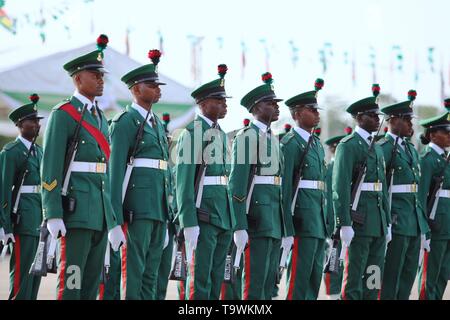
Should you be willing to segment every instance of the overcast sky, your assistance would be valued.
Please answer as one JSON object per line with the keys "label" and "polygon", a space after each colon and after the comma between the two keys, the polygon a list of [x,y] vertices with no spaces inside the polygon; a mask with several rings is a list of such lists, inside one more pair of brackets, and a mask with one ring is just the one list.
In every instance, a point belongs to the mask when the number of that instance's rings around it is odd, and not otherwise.
{"label": "overcast sky", "polygon": [[[228,120],[223,123],[228,130],[238,127],[247,110],[239,105],[240,98],[248,91],[261,83],[260,76],[266,69],[264,38],[269,54],[269,69],[273,74],[275,90],[279,96],[286,99],[303,91],[312,90],[315,78],[322,77],[325,81],[322,97],[336,95],[349,102],[369,96],[372,82],[370,47],[374,47],[377,79],[383,92],[390,93],[399,100],[405,99],[407,90],[414,88],[418,91],[417,103],[441,105],[440,69],[443,68],[446,95],[450,94],[450,63],[449,23],[450,1],[442,0],[369,0],[276,1],[212,0],[168,0],[160,1],[138,0],[96,0],[92,2],[64,0],[6,0],[5,11],[18,19],[18,32],[15,36],[0,27],[0,70],[8,69],[16,65],[48,54],[81,46],[94,41],[99,33],[106,33],[110,39],[110,47],[125,53],[125,35],[127,27],[131,30],[129,39],[132,59],[148,64],[146,56],[149,49],[158,47],[158,29],[163,35],[165,53],[160,62],[160,72],[190,87],[195,86],[191,73],[191,53],[189,35],[204,37],[202,42],[201,79],[205,82],[215,79],[217,64],[226,63],[229,68],[226,84],[227,92],[235,98],[230,100]],[[45,44],[41,44],[39,27],[26,22],[25,14],[34,22],[42,7],[47,24],[44,30],[47,39]],[[327,50],[328,70],[324,75],[318,52],[328,41],[334,54]],[[397,71],[397,61],[392,46],[399,45],[403,56],[403,72]],[[241,41],[246,43],[246,66],[244,79],[241,74]],[[293,67],[290,40],[298,49],[298,64]],[[429,69],[428,47],[434,47],[434,73]],[[352,83],[352,65],[354,55],[356,82]],[[69,6],[69,11],[61,15],[54,10]],[[52,12],[60,15],[56,21],[51,18]],[[219,47],[218,36],[223,38],[223,48]],[[344,51],[349,53],[346,65]],[[418,70],[419,77],[417,83],[414,76]]]}

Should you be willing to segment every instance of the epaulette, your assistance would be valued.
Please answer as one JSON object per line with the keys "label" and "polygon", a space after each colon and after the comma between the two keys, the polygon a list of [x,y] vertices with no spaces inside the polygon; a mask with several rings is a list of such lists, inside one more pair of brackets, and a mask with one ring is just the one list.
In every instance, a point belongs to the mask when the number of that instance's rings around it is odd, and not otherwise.
{"label": "epaulette", "polygon": [[378,141],[378,144],[381,146],[389,142],[387,138],[384,137],[382,140]]}
{"label": "epaulette", "polygon": [[280,142],[283,144],[285,144],[289,142],[289,140],[291,140],[294,136],[294,131],[289,131],[291,132],[286,133],[283,137]]}
{"label": "epaulette", "polygon": [[112,120],[112,122],[116,122],[120,120],[123,115],[127,113],[127,112],[125,109],[123,110],[119,113],[114,116]]}
{"label": "epaulette", "polygon": [[190,122],[185,128],[187,131],[194,131],[194,126],[199,127],[201,127],[201,122],[199,121],[194,121]]}
{"label": "epaulette", "polygon": [[354,138],[354,135],[352,134],[350,135],[349,135],[343,138],[340,142],[341,143],[345,143],[349,141]]}
{"label": "epaulette", "polygon": [[53,106],[52,110],[56,110],[63,106],[64,105],[70,102],[70,99],[65,99],[59,103],[54,107]]}
{"label": "epaulette", "polygon": [[235,136],[237,136],[241,135],[245,132],[249,130],[251,127],[252,126],[246,126],[244,127],[240,129],[239,128]]}
{"label": "epaulette", "polygon": [[19,140],[16,140],[12,141],[8,143],[4,146],[4,150],[7,151],[11,150],[12,149],[18,145],[19,145],[20,140],[19,142]]}

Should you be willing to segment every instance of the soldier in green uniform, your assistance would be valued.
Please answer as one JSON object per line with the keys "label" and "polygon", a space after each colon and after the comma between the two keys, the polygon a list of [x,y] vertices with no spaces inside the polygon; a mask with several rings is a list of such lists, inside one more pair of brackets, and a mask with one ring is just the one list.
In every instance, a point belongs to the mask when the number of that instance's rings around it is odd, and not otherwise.
{"label": "soldier in green uniform", "polygon": [[[450,274],[450,165],[448,165],[449,158],[450,136],[450,113],[448,112],[441,115],[419,122],[425,129],[425,133],[421,137],[422,143],[427,145],[421,156],[421,176],[419,188],[420,197],[424,208],[430,207],[428,219],[429,219],[431,230],[431,240],[429,235],[423,241],[425,250],[422,265],[421,263],[419,282],[419,297],[423,300],[441,300],[446,289]],[[433,188],[440,187],[433,198],[431,195]],[[443,178],[442,184],[438,184],[436,179]],[[446,104],[450,104],[450,99],[446,99]]]}
{"label": "soldier in green uniform", "polygon": [[[335,226],[335,216],[332,203],[332,175],[333,171],[336,147],[343,138],[352,133],[352,127],[346,127],[345,129],[346,135],[341,135],[335,136],[328,139],[324,142],[328,147],[331,154],[331,159],[327,166],[326,173],[325,183],[327,204],[326,211],[327,209],[327,220],[330,225],[330,230],[334,230]],[[342,282],[342,274],[343,276],[342,268],[339,269],[337,273],[325,272],[323,278],[325,286],[325,292],[329,299],[334,300],[338,299],[340,295]],[[327,249],[329,255],[332,245],[330,243]],[[339,253],[342,247],[340,242],[337,249]]]}
{"label": "soldier in green uniform", "polygon": [[[55,239],[60,235],[59,248],[57,294],[57,299],[95,299],[98,291],[108,238],[114,251],[118,250],[121,244],[125,242],[125,237],[117,220],[111,204],[108,164],[110,152],[108,138],[108,125],[107,120],[95,101],[95,97],[103,95],[103,82],[103,51],[107,43],[107,36],[101,35],[97,40],[98,49],[77,58],[65,64],[64,68],[72,78],[76,89],[72,97],[55,106],[50,115],[44,139],[44,149],[42,163],[42,201],[44,218],[51,236]],[[77,126],[79,130],[78,140],[74,137]],[[74,142],[78,142],[76,148]]]}
{"label": "soldier in green uniform", "polygon": [[[281,238],[287,236],[282,215],[281,202],[281,162],[278,140],[270,131],[271,122],[278,120],[279,114],[278,102],[283,100],[276,97],[272,84],[273,79],[271,73],[264,73],[262,77],[264,84],[250,91],[241,99],[241,103],[247,110],[253,114],[254,119],[250,125],[238,132],[233,142],[232,155],[232,166],[230,176],[229,189],[232,196],[234,211],[237,223],[234,234],[235,243],[238,251],[243,250],[248,238],[248,245],[245,251],[243,279],[243,300],[271,299],[278,269],[280,254]],[[290,248],[291,244],[285,246]]]}
{"label": "soldier in green uniform", "polygon": [[227,188],[226,147],[226,134],[219,126],[217,121],[225,117],[227,109],[224,82],[224,77],[227,70],[226,65],[219,65],[219,72],[220,78],[205,84],[193,91],[191,95],[199,106],[200,111],[192,122],[183,130],[178,141],[178,156],[176,166],[176,192],[178,212],[178,219],[185,238],[188,267],[188,277],[186,283],[186,298],[198,300],[219,299],[221,287],[224,277],[226,255],[232,240],[232,230],[235,224]]}
{"label": "soldier in green uniform", "polygon": [[425,213],[419,200],[418,193],[418,186],[420,178],[420,172],[419,155],[411,142],[405,141],[405,137],[410,137],[412,133],[413,102],[417,93],[412,89],[408,94],[408,100],[384,107],[380,110],[388,117],[389,129],[384,139],[380,141],[380,145],[383,150],[385,162],[392,222],[392,239],[388,244],[385,261],[381,294],[380,298],[384,300],[408,300],[417,273],[421,240],[421,234],[426,234],[428,230]]}
{"label": "soldier in green uniform", "polygon": [[[151,109],[153,104],[160,100],[161,94],[159,86],[166,84],[159,81],[157,70],[160,54],[159,50],[150,50],[149,55],[153,63],[139,67],[125,74],[121,79],[129,88],[133,97],[133,102],[121,113],[114,118],[110,127],[111,139],[111,191],[113,207],[117,215],[118,223],[122,225],[127,238],[127,245],[122,247],[121,256],[122,260],[121,289],[123,298],[135,300],[140,299],[156,299],[156,290],[158,270],[166,235],[169,208],[168,197],[169,193],[168,144],[164,127],[161,121]],[[138,137],[139,128],[143,125],[142,137]]]}
{"label": "soldier in green uniform", "polygon": [[293,130],[286,134],[281,141],[281,148],[284,158],[283,185],[283,207],[286,218],[286,224],[289,235],[294,235],[294,243],[290,260],[291,267],[288,281],[287,300],[316,300],[319,292],[323,268],[326,239],[333,232],[332,225],[328,222],[326,209],[325,176],[326,172],[325,163],[325,153],[320,141],[313,129],[317,126],[320,120],[319,109],[317,102],[317,92],[323,87],[323,79],[317,79],[315,83],[315,90],[302,93],[287,100],[286,104],[289,108],[292,117],[296,124]]}
{"label": "soldier in green uniform", "polygon": [[[344,249],[348,248],[345,260],[342,296],[343,300],[373,300],[377,299],[380,287],[386,247],[386,237],[388,233],[388,226],[391,222],[388,204],[383,151],[379,145],[373,145],[373,149],[369,152],[373,137],[373,133],[377,131],[380,125],[378,102],[376,97],[379,93],[379,86],[375,84],[372,88],[374,96],[357,101],[347,108],[347,112],[351,114],[358,124],[353,133],[341,140],[337,147],[332,179],[333,203],[336,216],[336,226],[340,228],[340,236]],[[351,206],[355,204],[352,198],[352,187],[355,188],[355,178],[361,170],[360,165],[366,161],[366,174],[360,186],[360,196],[356,210],[360,215],[351,214]]]}
{"label": "soldier in green uniform", "polygon": [[28,274],[39,243],[39,227],[42,221],[42,209],[40,193],[40,165],[42,157],[42,148],[34,142],[40,130],[39,122],[43,117],[39,116],[36,107],[39,97],[34,93],[30,98],[32,102],[16,109],[9,114],[10,120],[14,122],[18,128],[20,133],[16,140],[5,145],[1,154],[1,164],[3,211],[5,221],[4,225],[6,234],[3,240],[4,245],[11,241],[13,247],[10,262],[10,289],[9,300],[15,299],[36,300],[39,288],[41,277]]}

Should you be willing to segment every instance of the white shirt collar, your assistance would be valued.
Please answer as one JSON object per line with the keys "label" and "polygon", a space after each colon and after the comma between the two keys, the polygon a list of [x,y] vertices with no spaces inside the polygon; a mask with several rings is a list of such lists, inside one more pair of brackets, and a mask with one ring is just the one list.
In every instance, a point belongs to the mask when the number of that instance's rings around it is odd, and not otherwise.
{"label": "white shirt collar", "polygon": [[91,110],[94,104],[93,103],[93,102],[86,97],[81,94],[78,90],[75,90],[74,94],[72,95],[76,98],[84,105],[87,104],[88,106],[88,111],[92,111]]}
{"label": "white shirt collar", "polygon": [[370,142],[368,138],[371,136],[373,137],[374,136],[362,128],[358,126],[355,127],[355,132],[359,134],[367,144],[370,144]]}
{"label": "white shirt collar", "polygon": [[256,119],[254,119],[253,122],[253,124],[259,128],[261,132],[266,133],[267,129],[268,131],[268,126],[260,121]]}
{"label": "white shirt collar", "polygon": [[[404,141],[401,137],[400,137],[398,137],[398,145],[400,145],[403,150],[404,148],[403,140]],[[394,140],[394,144],[395,142],[396,138],[397,140],[397,135],[393,134],[393,133],[389,131],[387,132]]]}
{"label": "white shirt collar", "polygon": [[18,138],[25,146],[28,150],[31,148],[32,143],[20,135],[19,134]]}
{"label": "white shirt collar", "polygon": [[294,129],[303,139],[304,140],[307,142],[309,139],[311,135],[310,132],[307,131],[297,126],[295,127],[294,128]]}
{"label": "white shirt collar", "polygon": [[199,117],[200,117],[207,122],[207,123],[211,128],[214,122],[208,118],[200,112],[197,113]]}
{"label": "white shirt collar", "polygon": [[[131,107],[139,112],[139,113],[143,118],[144,120],[146,117],[148,112],[146,109],[134,102],[132,102]],[[151,110],[149,116],[147,119],[148,124],[152,127],[151,120],[152,117],[154,116],[152,111]]]}
{"label": "white shirt collar", "polygon": [[446,152],[445,151],[445,150],[439,146],[432,142],[431,143],[430,141],[429,146],[433,149],[440,155],[441,155]]}

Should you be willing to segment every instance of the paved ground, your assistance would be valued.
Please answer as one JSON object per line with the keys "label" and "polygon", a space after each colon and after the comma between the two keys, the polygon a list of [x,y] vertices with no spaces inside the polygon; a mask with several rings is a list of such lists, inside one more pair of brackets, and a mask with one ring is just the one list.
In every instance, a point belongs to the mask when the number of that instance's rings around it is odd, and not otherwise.
{"label": "paved ground", "polygon": [[[38,299],[45,300],[51,300],[55,299],[56,293],[56,275],[52,274],[47,275],[49,276],[42,278]],[[5,259],[0,261],[0,300],[4,300],[8,298],[9,282],[9,270],[9,256],[6,256]],[[172,300],[176,300],[177,296],[176,281],[169,281],[169,285],[168,290],[167,299]],[[283,278],[280,285],[279,296],[277,299],[284,299],[286,295],[285,279]],[[413,289],[410,299],[415,300],[418,298],[417,287],[417,283],[415,283]],[[319,300],[327,299],[327,298],[324,292],[324,285],[323,284],[320,291]],[[446,290],[445,297],[446,300],[450,300],[450,283]]]}

